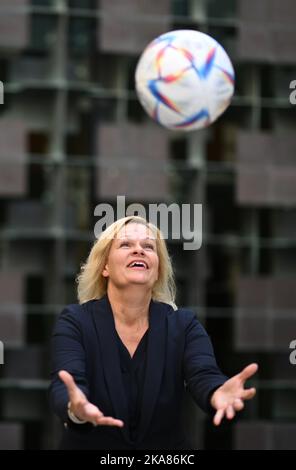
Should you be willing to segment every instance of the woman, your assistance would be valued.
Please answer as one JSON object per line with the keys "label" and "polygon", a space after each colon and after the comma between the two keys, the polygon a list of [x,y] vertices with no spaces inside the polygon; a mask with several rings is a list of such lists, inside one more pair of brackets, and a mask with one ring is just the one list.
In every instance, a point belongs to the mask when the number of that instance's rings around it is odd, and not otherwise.
{"label": "woman", "polygon": [[244,389],[244,382],[256,372],[257,364],[251,364],[240,373],[230,379],[224,376],[217,366],[209,337],[192,311],[176,308],[174,302],[175,291],[172,268],[166,246],[159,230],[140,217],[130,216],[119,220],[106,229],[95,243],[78,279],[78,290],[79,304],[69,305],[61,314],[57,322],[53,337],[53,365],[50,395],[53,408],[65,424],[61,449],[189,449],[189,444],[181,423],[181,408],[186,386],[197,404],[205,411],[214,414],[213,421],[218,426],[224,417],[232,419],[237,411],[244,407],[244,401],[253,398],[256,389]]}

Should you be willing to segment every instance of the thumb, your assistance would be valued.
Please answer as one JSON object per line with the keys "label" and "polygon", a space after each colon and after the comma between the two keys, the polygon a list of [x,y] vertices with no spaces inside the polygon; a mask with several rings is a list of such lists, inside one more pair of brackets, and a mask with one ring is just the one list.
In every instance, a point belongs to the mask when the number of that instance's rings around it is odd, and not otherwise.
{"label": "thumb", "polygon": [[256,363],[252,363],[245,367],[239,374],[240,379],[244,382],[256,373],[258,369],[258,365]]}
{"label": "thumb", "polygon": [[70,396],[71,396],[75,393],[77,389],[77,385],[76,385],[74,380],[71,374],[70,374],[66,371],[63,370],[58,373],[59,377],[65,385],[67,388],[69,395]]}

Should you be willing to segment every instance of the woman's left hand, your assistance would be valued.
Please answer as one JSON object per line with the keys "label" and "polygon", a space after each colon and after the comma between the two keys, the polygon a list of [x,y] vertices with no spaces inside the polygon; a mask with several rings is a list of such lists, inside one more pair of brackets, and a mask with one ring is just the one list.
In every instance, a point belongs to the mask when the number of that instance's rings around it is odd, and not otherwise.
{"label": "woman's left hand", "polygon": [[254,363],[244,368],[242,371],[228,380],[214,392],[211,398],[211,405],[217,410],[213,420],[214,423],[217,427],[225,416],[228,419],[233,419],[237,411],[241,411],[244,407],[244,400],[252,399],[256,393],[256,388],[245,389],[244,386],[247,379],[248,379],[256,373],[258,369],[258,365]]}

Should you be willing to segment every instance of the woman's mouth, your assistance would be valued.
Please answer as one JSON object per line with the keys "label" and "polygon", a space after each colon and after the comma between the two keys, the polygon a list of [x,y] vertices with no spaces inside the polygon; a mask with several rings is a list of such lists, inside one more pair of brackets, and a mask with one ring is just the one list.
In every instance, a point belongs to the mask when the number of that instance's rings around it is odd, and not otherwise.
{"label": "woman's mouth", "polygon": [[131,261],[133,262],[129,263],[127,267],[134,269],[138,269],[143,270],[144,268],[144,270],[148,269],[148,266],[146,262],[144,261]]}

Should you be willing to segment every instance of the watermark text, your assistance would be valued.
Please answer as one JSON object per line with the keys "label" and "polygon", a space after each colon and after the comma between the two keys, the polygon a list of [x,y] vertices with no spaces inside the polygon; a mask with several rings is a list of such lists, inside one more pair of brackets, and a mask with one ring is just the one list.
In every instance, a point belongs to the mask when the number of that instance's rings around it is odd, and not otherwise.
{"label": "watermark text", "polygon": [[148,209],[141,204],[137,203],[130,204],[126,208],[125,196],[117,196],[117,202],[116,211],[109,203],[101,203],[96,206],[94,211],[94,215],[100,218],[96,223],[94,229],[95,238],[99,238],[104,229],[110,225],[116,220],[124,217],[136,215],[141,217],[159,228],[162,234],[163,239],[182,240],[184,250],[199,250],[202,244],[202,204],[183,204],[179,205],[174,203],[168,205],[163,203],[155,204],[148,204]]}
{"label": "watermark text", "polygon": [[3,365],[4,363],[4,345],[2,341],[0,341],[0,365]]}
{"label": "watermark text", "polygon": [[296,340],[294,340],[290,342],[290,344],[289,348],[293,350],[292,351],[290,354],[289,358],[290,364],[295,365],[296,365]]}
{"label": "watermark text", "polygon": [[0,81],[0,105],[3,104],[4,104],[4,86],[2,81]]}
{"label": "watermark text", "polygon": [[290,82],[290,84],[289,88],[293,90],[290,94],[289,98],[290,104],[295,105],[296,105],[296,80],[294,80]]}

